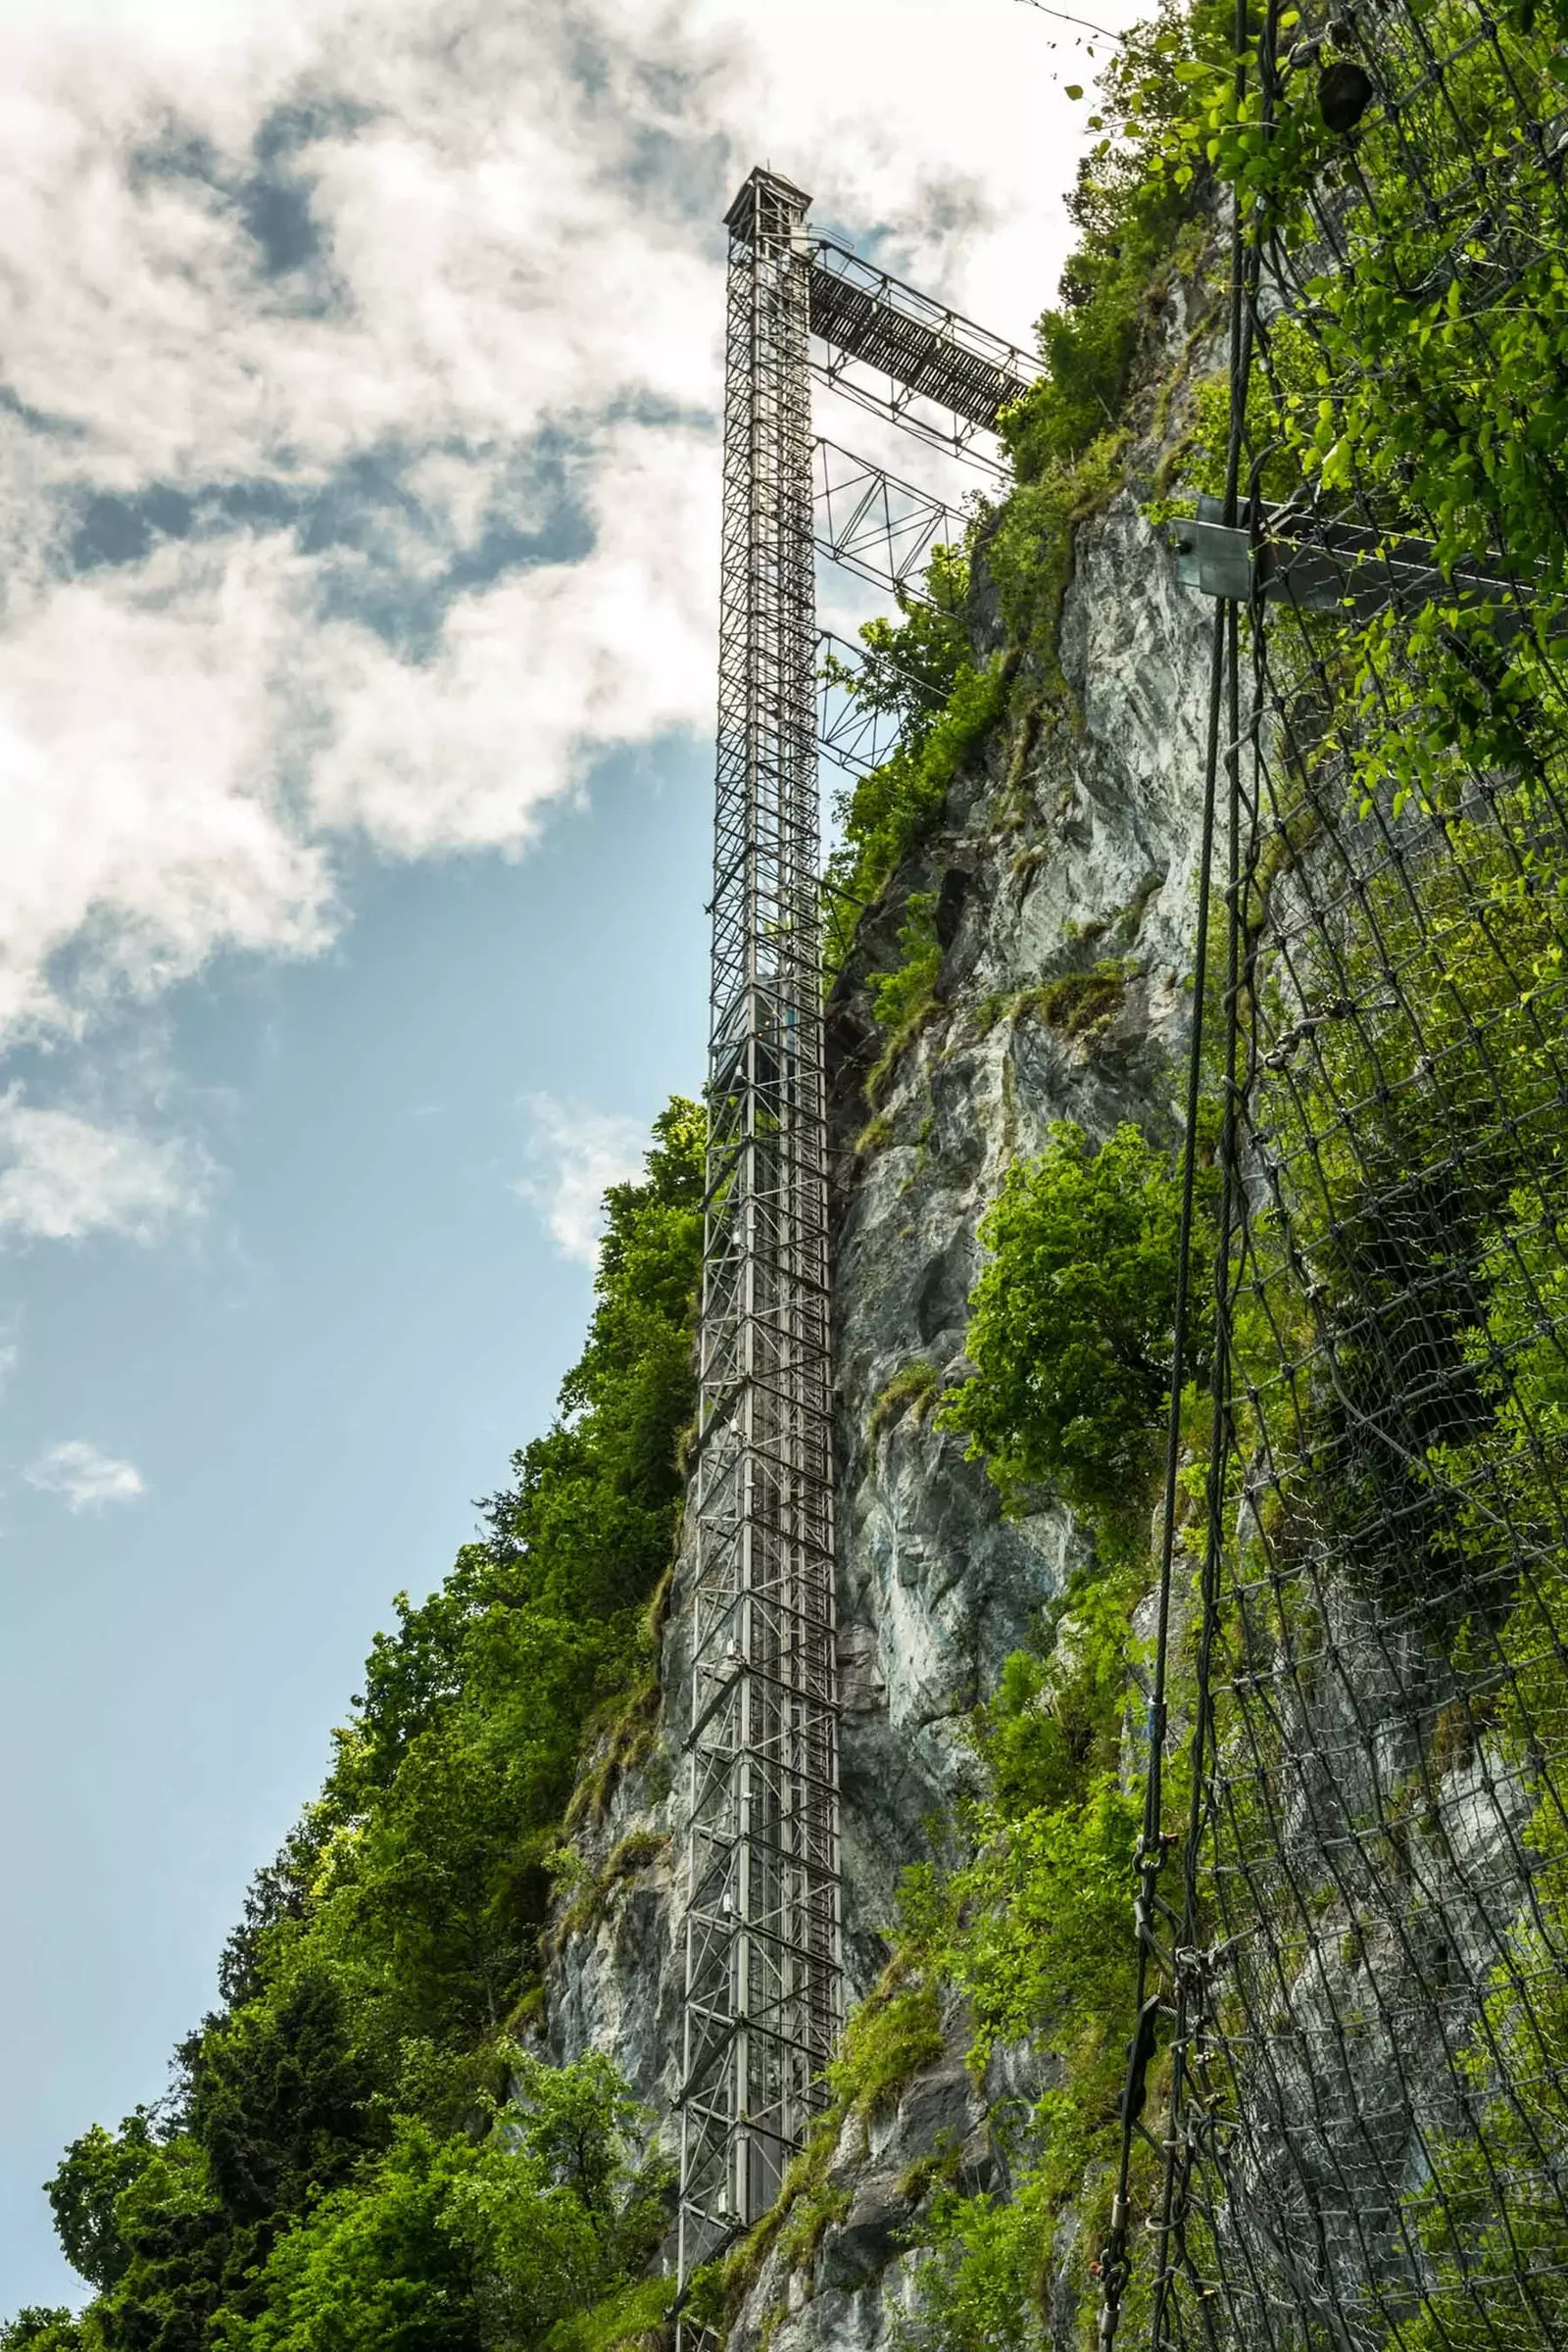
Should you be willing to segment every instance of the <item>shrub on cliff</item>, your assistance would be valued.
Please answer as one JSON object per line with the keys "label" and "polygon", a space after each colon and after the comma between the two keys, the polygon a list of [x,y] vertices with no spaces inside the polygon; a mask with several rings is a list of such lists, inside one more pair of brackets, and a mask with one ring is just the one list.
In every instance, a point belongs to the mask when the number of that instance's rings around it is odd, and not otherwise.
{"label": "shrub on cliff", "polygon": [[1039,1159],[1011,1168],[979,1232],[990,1254],[972,1296],[967,1349],[977,1371],[942,1407],[945,1425],[965,1435],[1007,1498],[1032,1487],[1046,1487],[1102,1526],[1143,1500],[1167,1406],[1179,1247],[1180,1178],[1173,1159],[1125,1123],[1097,1151],[1079,1126],[1063,1121]]}

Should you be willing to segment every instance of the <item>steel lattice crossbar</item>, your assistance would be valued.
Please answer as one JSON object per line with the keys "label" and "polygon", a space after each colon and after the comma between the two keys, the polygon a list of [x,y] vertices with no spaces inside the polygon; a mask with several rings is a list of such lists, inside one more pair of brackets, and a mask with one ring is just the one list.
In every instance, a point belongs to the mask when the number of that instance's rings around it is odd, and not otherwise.
{"label": "steel lattice crossbar", "polygon": [[826,629],[819,635],[818,709],[817,733],[819,753],[855,777],[869,775],[886,763],[904,736],[910,710],[941,708],[941,699],[929,681],[898,668],[885,657],[881,662],[883,686],[896,677],[901,698],[891,705],[864,691],[863,649]]}
{"label": "steel lattice crossbar", "polygon": [[812,461],[808,361],[810,249],[802,232],[808,199],[775,175],[757,172],[730,210],[708,1168],[693,1614],[679,2243],[681,2284],[769,2206],[813,2109],[841,2019],[839,1857],[830,1352],[819,889]]}
{"label": "steel lattice crossbar", "polygon": [[819,553],[857,575],[913,601],[929,602],[923,576],[936,545],[962,545],[966,525],[960,511],[934,492],[903,481],[872,462],[819,436],[814,447],[816,544]]}

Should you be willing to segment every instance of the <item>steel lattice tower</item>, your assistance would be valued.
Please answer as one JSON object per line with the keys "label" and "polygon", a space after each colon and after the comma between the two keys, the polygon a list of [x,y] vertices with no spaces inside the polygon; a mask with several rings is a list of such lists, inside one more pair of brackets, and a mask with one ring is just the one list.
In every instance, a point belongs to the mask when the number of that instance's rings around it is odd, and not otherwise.
{"label": "steel lattice tower", "polygon": [[808,366],[811,244],[803,231],[808,199],[780,177],[755,171],[730,211],[707,1217],[703,1291],[681,2126],[680,2279],[766,2210],[803,2136],[840,2023],[839,1812],[816,726],[812,448]]}

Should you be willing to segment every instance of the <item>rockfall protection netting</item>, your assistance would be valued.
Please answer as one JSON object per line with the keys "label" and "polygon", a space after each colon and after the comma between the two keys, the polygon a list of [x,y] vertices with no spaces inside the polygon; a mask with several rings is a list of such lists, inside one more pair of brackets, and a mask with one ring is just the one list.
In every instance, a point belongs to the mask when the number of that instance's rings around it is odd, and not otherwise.
{"label": "rockfall protection netting", "polygon": [[1241,559],[1240,596],[1216,606],[1211,861],[1193,1094],[1217,1104],[1220,1179],[1212,1291],[1188,1302],[1181,1368],[1212,1396],[1174,1448],[1160,1722],[1141,1896],[1146,1997],[1129,2071],[1127,2153],[1101,2330],[1161,2346],[1434,2348],[1568,2346],[1568,7],[1388,0],[1303,20],[1274,4],[1240,26],[1238,77],[1209,122],[1216,166],[1236,189],[1231,441],[1200,517],[1210,566]]}

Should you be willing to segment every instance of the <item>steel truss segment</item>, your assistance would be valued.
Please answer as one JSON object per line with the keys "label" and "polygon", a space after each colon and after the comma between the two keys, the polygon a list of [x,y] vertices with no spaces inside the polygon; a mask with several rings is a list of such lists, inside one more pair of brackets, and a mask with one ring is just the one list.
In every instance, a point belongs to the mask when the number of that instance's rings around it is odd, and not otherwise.
{"label": "steel truss segment", "polygon": [[940,707],[940,700],[928,683],[910,673],[896,676],[892,662],[879,659],[879,684],[893,683],[900,689],[897,703],[865,691],[872,680],[864,647],[825,630],[818,633],[817,718],[819,752],[852,776],[864,776],[885,764],[899,739],[909,710],[921,706]]}
{"label": "steel truss segment", "polygon": [[999,411],[1036,380],[1039,366],[1021,349],[875,266],[832,238],[814,237],[809,286],[811,331],[850,357],[866,358],[910,391],[937,400],[974,423],[994,428]]}
{"label": "steel truss segment", "polygon": [[[842,2013],[825,1133],[821,991],[812,456],[808,364],[814,245],[804,228],[808,199],[775,174],[755,172],[727,216],[726,374],[710,1062],[710,1115],[692,1607],[693,1686],[687,1751],[685,2019],[681,2068],[679,2262],[680,2286],[769,2206],[814,2109]],[[703,2333],[682,2317],[687,2347]]]}
{"label": "steel truss segment", "polygon": [[932,444],[1001,474],[1006,466],[992,444],[1001,412],[1037,378],[1039,368],[1025,353],[827,238],[814,239],[809,281],[810,326],[820,348],[812,357],[812,371],[833,389]]}
{"label": "steel truss segment", "polygon": [[963,514],[936,494],[904,481],[825,438],[817,438],[814,463],[817,552],[870,582],[925,604],[932,601],[922,583],[934,547],[961,543],[967,525]]}

